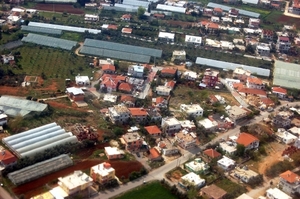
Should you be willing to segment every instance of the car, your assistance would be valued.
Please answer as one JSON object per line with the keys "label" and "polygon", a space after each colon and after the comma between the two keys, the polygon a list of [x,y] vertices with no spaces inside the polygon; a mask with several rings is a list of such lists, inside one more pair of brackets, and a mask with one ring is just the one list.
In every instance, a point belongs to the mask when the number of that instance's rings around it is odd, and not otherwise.
{"label": "car", "polygon": [[137,157],[141,157],[140,156],[139,152],[136,153]]}

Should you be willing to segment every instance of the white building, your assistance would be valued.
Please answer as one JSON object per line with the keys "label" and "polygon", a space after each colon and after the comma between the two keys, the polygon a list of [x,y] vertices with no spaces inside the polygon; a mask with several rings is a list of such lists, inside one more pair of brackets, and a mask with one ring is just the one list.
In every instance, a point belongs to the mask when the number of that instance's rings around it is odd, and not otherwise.
{"label": "white building", "polygon": [[223,169],[223,170],[228,171],[234,168],[235,166],[235,161],[225,156],[223,156],[223,158],[217,161],[218,166]]}
{"label": "white building", "polygon": [[244,68],[239,67],[237,68],[233,71],[233,77],[235,77],[242,81],[246,81],[248,77],[252,76],[251,75],[251,72],[247,70],[242,69]]}
{"label": "white building", "polygon": [[75,77],[75,81],[78,86],[86,86],[90,85],[90,80],[88,76],[81,76],[79,75]]}
{"label": "white building", "polygon": [[247,168],[240,168],[238,167],[234,169],[231,174],[232,175],[240,180],[245,183],[249,183],[250,181],[251,180],[256,178],[260,175],[259,174]]}
{"label": "white building", "polygon": [[184,129],[184,130],[181,131],[175,134],[175,139],[177,143],[181,148],[186,149],[193,147],[197,146],[196,145],[197,137],[195,133],[191,132],[188,131]]}
{"label": "white building", "polygon": [[266,195],[268,199],[292,199],[292,197],[283,192],[277,188],[271,188],[266,191]]}
{"label": "white building", "polygon": [[95,182],[104,183],[115,178],[115,169],[111,167],[111,165],[109,163],[105,162],[102,163],[94,166],[90,168],[90,174],[92,178]]}
{"label": "white building", "polygon": [[194,81],[198,78],[198,74],[196,72],[192,71],[185,71],[182,76],[183,78],[189,80]]}
{"label": "white building", "polygon": [[8,120],[8,116],[0,111],[0,126],[6,125]]}
{"label": "white building", "polygon": [[236,144],[230,141],[226,141],[228,142],[221,142],[219,145],[219,146],[223,152],[224,151],[226,154],[233,155],[234,155],[236,151]]}
{"label": "white building", "polygon": [[108,115],[112,123],[126,123],[128,120],[130,116],[130,112],[126,106],[122,104],[118,104],[120,105],[116,105],[112,107],[109,107],[108,110]]}
{"label": "white building", "polygon": [[129,66],[128,69],[128,75],[133,77],[142,78],[143,78],[144,72],[144,66],[136,65],[131,65],[133,66]]}
{"label": "white building", "polygon": [[268,44],[263,43],[259,43],[256,47],[256,53],[260,55],[261,56],[269,56],[270,54],[270,48]]}
{"label": "white building", "polygon": [[162,118],[162,121],[161,125],[163,132],[171,134],[173,134],[180,131],[181,129],[181,123],[174,117],[165,117],[167,118]]}
{"label": "white building", "polygon": [[124,151],[119,149],[116,147],[104,147],[105,151],[105,153],[107,157],[109,160],[114,159],[120,159],[124,157],[125,153]]}
{"label": "white building", "polygon": [[215,121],[211,121],[210,119],[206,118],[202,120],[201,120],[197,123],[199,123],[199,125],[203,126],[206,131],[213,131],[217,129],[218,127],[218,123]]}
{"label": "white building", "polygon": [[200,178],[199,175],[196,174],[192,172],[189,173],[181,177],[181,182],[180,180],[179,185],[185,188],[187,188],[187,186],[191,185],[197,187],[195,188],[200,188],[204,186],[205,184],[205,179]]}
{"label": "white building", "polygon": [[277,138],[281,141],[286,144],[290,144],[295,142],[296,141],[298,137],[292,134],[287,131],[286,131],[283,129],[278,129],[278,130],[275,134]]}
{"label": "white building", "polygon": [[206,163],[200,158],[196,158],[196,159],[192,161],[185,164],[185,169],[189,170],[191,172],[195,172],[193,173],[199,174],[203,173],[203,174],[207,173],[209,169],[209,165]]}
{"label": "white building", "polygon": [[298,193],[299,195],[300,191],[300,176],[297,174],[289,170],[288,170],[278,176],[280,177],[279,187],[281,188],[281,190],[290,195],[293,194]]}
{"label": "white building", "polygon": [[171,91],[172,91],[172,88],[171,88],[167,86],[163,86],[159,85],[161,86],[157,86],[155,90],[156,90],[157,95],[168,96],[169,96]]}
{"label": "white building", "polygon": [[175,33],[161,32],[159,32],[158,39],[161,41],[170,42],[174,42],[175,38]]}
{"label": "white building", "polygon": [[251,28],[259,28],[260,23],[260,19],[253,18],[249,18],[249,23],[248,27]]}
{"label": "white building", "polygon": [[99,21],[99,16],[97,15],[85,14],[84,19],[86,21]]}
{"label": "white building", "polygon": [[185,104],[181,104],[180,106],[180,110],[188,115],[191,115],[196,117],[201,116],[203,116],[203,110],[199,104],[193,104],[189,105]]}
{"label": "white building", "polygon": [[212,16],[211,19],[212,23],[213,22],[219,23],[220,21],[220,17],[214,16]]}
{"label": "white building", "polygon": [[185,39],[186,44],[199,45],[199,47],[202,43],[202,37],[189,35],[187,35],[186,34]]}
{"label": "white building", "polygon": [[67,195],[71,195],[83,190],[92,186],[93,180],[93,179],[86,174],[81,171],[73,171],[75,172],[67,176],[58,178],[58,184],[63,191],[67,193]]}

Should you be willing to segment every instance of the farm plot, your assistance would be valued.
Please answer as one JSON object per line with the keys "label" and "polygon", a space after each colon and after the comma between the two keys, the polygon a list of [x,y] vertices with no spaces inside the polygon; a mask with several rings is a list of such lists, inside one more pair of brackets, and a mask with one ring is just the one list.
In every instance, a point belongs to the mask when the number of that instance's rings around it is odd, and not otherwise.
{"label": "farm plot", "polygon": [[35,7],[35,9],[39,10],[59,12],[65,12],[73,14],[84,14],[84,11],[80,9],[76,8],[75,9],[72,5],[64,4],[37,4]]}
{"label": "farm plot", "polygon": [[87,58],[83,57],[79,57],[72,53],[59,49],[54,49],[30,44],[17,49],[21,54],[21,58],[19,59],[19,63],[22,69],[16,69],[13,71],[17,74],[23,74],[40,76],[42,73],[48,78],[69,78],[76,75],[80,73],[80,74],[91,75],[91,71],[88,64]]}

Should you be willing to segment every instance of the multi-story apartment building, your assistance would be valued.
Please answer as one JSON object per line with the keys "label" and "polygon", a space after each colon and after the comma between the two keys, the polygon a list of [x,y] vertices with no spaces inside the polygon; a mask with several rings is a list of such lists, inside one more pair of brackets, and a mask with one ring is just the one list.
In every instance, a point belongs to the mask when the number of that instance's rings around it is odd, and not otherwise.
{"label": "multi-story apartment building", "polygon": [[247,88],[258,89],[264,89],[265,87],[265,85],[261,79],[256,77],[248,77],[246,81],[246,84]]}
{"label": "multi-story apartment building", "polygon": [[141,136],[136,132],[132,132],[134,133],[127,133],[124,135],[122,137],[124,141],[126,146],[126,150],[137,150],[141,148],[143,144],[143,140]]}
{"label": "multi-story apartment building", "polygon": [[280,179],[279,186],[285,193],[290,194],[300,193],[300,176],[293,172],[289,170],[288,170],[285,172],[280,174]]}
{"label": "multi-story apartment building", "polygon": [[148,115],[148,113],[146,109],[142,108],[128,108],[129,112],[130,110],[130,115],[132,119],[133,119],[137,122],[141,122],[146,120]]}
{"label": "multi-story apartment building", "polygon": [[203,83],[208,87],[215,87],[215,86],[218,81],[219,71],[212,70],[209,68],[210,69],[206,69],[204,73],[204,78],[203,76],[202,83]]}
{"label": "multi-story apartment building", "polygon": [[105,162],[102,163],[94,166],[90,168],[90,174],[94,182],[97,182],[101,184],[105,183],[115,178],[115,169],[111,167],[111,165],[109,163]]}
{"label": "multi-story apartment building", "polygon": [[130,116],[130,112],[126,106],[122,104],[121,104],[108,108],[108,114],[110,119],[112,123],[122,123],[122,124],[127,122]]}
{"label": "multi-story apartment building", "polygon": [[174,117],[165,117],[167,118],[162,118],[162,122],[161,124],[162,130],[164,133],[173,134],[179,132],[181,129],[181,123]]}
{"label": "multi-story apartment building", "polygon": [[277,45],[277,47],[276,45],[278,51],[281,52],[285,52],[289,51],[289,50],[291,47],[291,43],[289,37],[285,36],[279,36],[278,38]]}

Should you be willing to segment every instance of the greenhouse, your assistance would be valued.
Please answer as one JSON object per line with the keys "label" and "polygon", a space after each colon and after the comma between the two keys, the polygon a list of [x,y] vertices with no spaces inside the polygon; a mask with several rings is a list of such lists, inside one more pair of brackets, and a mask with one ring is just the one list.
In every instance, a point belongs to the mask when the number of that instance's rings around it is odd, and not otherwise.
{"label": "greenhouse", "polygon": [[48,160],[40,162],[17,171],[8,174],[8,178],[16,185],[24,184],[25,183],[41,177],[54,172],[70,166],[73,165],[73,162],[69,156],[65,154],[58,156]]}
{"label": "greenhouse", "polygon": [[32,157],[37,154],[43,152],[47,149],[49,149],[59,145],[62,145],[68,143],[74,143],[78,142],[77,138],[70,132],[67,133],[65,130],[55,123],[51,123],[46,125],[29,130],[18,134],[7,137],[2,139],[2,141],[14,154],[20,158],[27,157]]}

